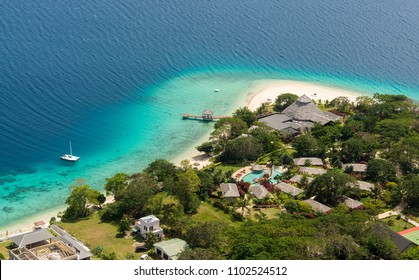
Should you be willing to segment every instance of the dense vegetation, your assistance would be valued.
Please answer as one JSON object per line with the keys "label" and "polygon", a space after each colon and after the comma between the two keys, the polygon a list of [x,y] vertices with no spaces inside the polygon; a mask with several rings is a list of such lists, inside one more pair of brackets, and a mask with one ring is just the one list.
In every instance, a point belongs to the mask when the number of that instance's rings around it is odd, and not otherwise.
{"label": "dense vegetation", "polygon": [[[419,211],[419,124],[416,105],[403,95],[387,95],[375,94],[373,98],[360,96],[353,104],[347,98],[338,98],[329,102],[318,101],[318,107],[344,115],[344,123],[337,123],[324,126],[316,124],[313,128],[304,134],[291,139],[257,121],[256,113],[244,108],[239,109],[229,118],[217,122],[208,142],[202,144],[197,149],[214,157],[216,163],[207,168],[196,170],[186,160],[178,167],[163,159],[154,160],[142,173],[130,175],[119,173],[108,179],[105,186],[106,193],[114,196],[116,201],[101,209],[104,198],[88,187],[84,181],[76,184],[66,202],[69,206],[64,214],[65,220],[76,220],[90,215],[91,205],[97,206],[102,222],[119,223],[119,231],[122,235],[136,219],[142,216],[153,214],[159,218],[168,237],[177,237],[185,239],[191,247],[180,255],[180,259],[393,259],[401,258],[410,259],[418,256],[417,249],[401,255],[389,237],[389,226],[374,217],[379,213],[401,204],[407,214],[417,215]],[[274,188],[273,181],[260,181],[272,195],[261,200],[249,199],[249,184],[231,177],[233,171],[217,166],[245,166],[252,162],[285,166],[289,171],[276,178],[276,182],[289,179],[296,174],[297,168],[292,161],[293,157],[320,157],[328,170],[326,174],[318,176],[310,183],[306,174],[296,185],[306,192],[296,197],[291,197]],[[229,221],[194,221],[194,217],[202,206],[202,200],[230,216]],[[274,105],[264,104],[256,111],[265,113],[272,110],[282,111],[297,98],[292,93],[278,97]],[[233,182],[238,184],[240,198],[229,200],[222,199],[218,187],[221,182]],[[334,208],[328,216],[315,212],[302,200],[313,196],[316,200]],[[350,170],[342,170],[343,163],[368,163],[366,178],[355,178]],[[342,203],[345,197],[361,200],[366,209],[362,211],[352,211]],[[358,179],[362,179],[372,183],[376,186],[370,193],[354,187]],[[267,213],[255,208],[261,206],[271,208],[278,212],[268,218]],[[145,241],[152,245],[152,239]]]}

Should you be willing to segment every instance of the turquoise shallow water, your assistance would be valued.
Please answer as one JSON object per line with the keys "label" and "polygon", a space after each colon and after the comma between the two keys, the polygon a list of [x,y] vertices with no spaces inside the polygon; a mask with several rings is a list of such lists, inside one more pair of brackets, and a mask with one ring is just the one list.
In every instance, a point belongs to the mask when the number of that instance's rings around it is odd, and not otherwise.
{"label": "turquoise shallow water", "polygon": [[[255,1],[135,0],[118,1],[108,0],[74,1],[26,1],[4,0],[0,5],[0,105],[0,228],[6,228],[10,223],[63,204],[70,184],[77,178],[84,177],[94,188],[101,189],[105,178],[119,171],[131,173],[139,171],[157,157],[173,158],[211,129],[211,124],[181,120],[182,112],[197,113],[208,107],[220,114],[227,114],[242,103],[253,80],[264,79],[293,79],[355,89],[370,95],[375,92],[404,93],[415,99],[419,97],[419,30],[419,2],[414,0],[397,1],[385,0],[379,2],[356,0],[348,2],[328,0],[311,1],[307,0],[286,1],[268,0]],[[73,142],[74,153],[82,157],[79,163],[71,164],[59,160],[59,156],[68,151],[68,140]],[[220,93],[214,94],[213,88],[221,88]]]}

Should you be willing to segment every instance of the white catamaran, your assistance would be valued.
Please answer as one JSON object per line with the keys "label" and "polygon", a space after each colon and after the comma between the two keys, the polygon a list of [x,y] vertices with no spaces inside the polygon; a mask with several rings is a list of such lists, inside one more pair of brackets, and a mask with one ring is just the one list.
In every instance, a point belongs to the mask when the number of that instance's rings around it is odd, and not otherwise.
{"label": "white catamaran", "polygon": [[71,140],[69,143],[70,150],[70,154],[65,154],[62,156],[61,157],[62,160],[70,161],[74,162],[79,160],[81,158],[73,155],[72,156],[72,151]]}

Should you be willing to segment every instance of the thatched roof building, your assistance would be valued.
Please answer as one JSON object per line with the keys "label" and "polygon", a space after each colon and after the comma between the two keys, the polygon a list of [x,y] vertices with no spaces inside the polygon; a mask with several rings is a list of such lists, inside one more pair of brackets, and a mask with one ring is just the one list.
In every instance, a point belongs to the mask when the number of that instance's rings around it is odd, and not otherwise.
{"label": "thatched roof building", "polygon": [[331,122],[341,121],[341,117],[332,113],[321,111],[312,101],[308,96],[302,94],[298,99],[279,114],[275,114],[259,118],[259,121],[264,122],[269,126],[279,131],[284,134],[290,135],[294,135],[312,127],[315,123],[319,123],[325,125]]}

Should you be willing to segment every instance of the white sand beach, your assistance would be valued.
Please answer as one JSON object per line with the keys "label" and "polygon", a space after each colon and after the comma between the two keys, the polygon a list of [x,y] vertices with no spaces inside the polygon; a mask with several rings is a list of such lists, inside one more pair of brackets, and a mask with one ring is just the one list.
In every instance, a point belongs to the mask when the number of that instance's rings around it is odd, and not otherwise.
{"label": "white sand beach", "polygon": [[362,92],[354,91],[332,86],[329,86],[306,82],[290,80],[258,80],[253,83],[253,86],[249,89],[245,106],[246,105],[250,110],[256,110],[263,102],[274,102],[278,95],[285,93],[292,93],[300,96],[304,94],[315,100],[332,100],[337,97],[341,96],[346,97],[351,101],[355,101],[356,97],[364,94]]}

